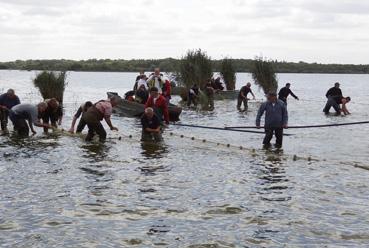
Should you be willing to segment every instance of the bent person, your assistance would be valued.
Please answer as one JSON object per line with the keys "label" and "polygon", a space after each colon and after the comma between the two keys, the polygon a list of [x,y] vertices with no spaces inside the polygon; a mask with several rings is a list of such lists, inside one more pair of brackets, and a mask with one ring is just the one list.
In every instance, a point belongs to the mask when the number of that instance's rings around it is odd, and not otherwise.
{"label": "bent person", "polygon": [[31,130],[33,134],[37,134],[33,127],[33,125],[40,127],[48,128],[52,128],[50,125],[41,123],[38,116],[47,110],[47,103],[43,102],[37,105],[27,104],[19,104],[13,107],[9,112],[9,116],[13,124],[15,130],[19,136],[28,137],[29,135],[29,131]]}
{"label": "bent person", "polygon": [[343,96],[342,92],[340,88],[340,85],[337,81],[334,86],[328,90],[326,94],[327,102],[323,110],[323,111],[325,114],[329,114],[329,111],[332,106],[335,110],[337,115],[341,114],[340,113],[339,103],[340,105],[342,100]]}
{"label": "bent person", "polygon": [[291,84],[289,83],[287,83],[285,87],[281,88],[278,94],[278,99],[282,101],[286,104],[287,104],[287,99],[289,95],[290,95],[296,99],[297,100],[299,100],[299,98],[294,94],[290,88]]}
{"label": "bent person", "polygon": [[[351,98],[349,97],[342,97],[338,99],[337,99],[330,97],[327,102],[324,110],[325,114],[329,114],[330,108],[331,110],[332,106],[336,113],[336,115],[341,115],[342,112],[345,115],[351,114],[350,113],[348,110],[346,105],[351,101]],[[342,109],[341,107],[340,105],[342,105]]]}
{"label": "bent person", "polygon": [[155,114],[153,109],[149,107],[150,108],[146,108],[144,113],[142,117],[141,116],[142,132],[142,136],[141,141],[154,141],[158,142],[162,141],[161,128],[161,122],[159,118]]}
{"label": "bent person", "polygon": [[267,96],[267,101],[261,105],[257,114],[256,121],[256,126],[260,128],[261,118],[265,111],[265,122],[264,126],[265,130],[265,137],[263,141],[264,148],[270,147],[270,142],[275,134],[276,138],[276,147],[281,149],[283,138],[283,129],[288,127],[288,114],[286,106],[284,102],[277,99],[277,93],[269,93]]}
{"label": "bent person", "polygon": [[94,105],[90,107],[82,117],[83,121],[87,124],[88,128],[88,134],[86,137],[86,141],[91,141],[96,133],[99,137],[100,142],[105,142],[107,134],[101,122],[104,119],[112,131],[113,130],[118,131],[118,129],[112,125],[111,118],[112,113],[113,109],[119,102],[119,97],[114,96],[109,100],[102,100],[98,102]]}
{"label": "bent person", "polygon": [[244,111],[247,111],[248,109],[248,100],[247,95],[250,93],[253,97],[254,101],[255,100],[255,96],[251,89],[251,83],[248,82],[246,85],[241,88],[238,96],[237,105],[237,110],[241,111],[241,107],[243,103],[244,107]]}
{"label": "bent person", "polygon": [[7,92],[7,93],[0,95],[0,115],[1,129],[3,132],[4,133],[8,133],[7,125],[8,123],[9,112],[11,108],[21,103],[18,97],[13,89],[9,89]]}
{"label": "bent person", "polygon": [[[62,123],[63,111],[61,104],[58,102],[56,98],[52,98],[50,99],[46,99],[45,102],[47,104],[47,108],[44,112],[39,115],[39,118],[42,119],[43,123],[46,124],[51,124],[49,125],[55,128]],[[46,133],[48,132],[48,128],[44,128],[44,132]]]}
{"label": "bent person", "polygon": [[[80,118],[85,113],[86,113],[89,108],[93,106],[93,103],[89,101],[87,101],[79,107],[76,113],[74,114],[71,126],[69,130],[70,133],[74,133],[75,125],[79,117]],[[81,118],[77,126],[76,133],[81,133],[87,124],[86,123],[83,119],[84,118]]]}

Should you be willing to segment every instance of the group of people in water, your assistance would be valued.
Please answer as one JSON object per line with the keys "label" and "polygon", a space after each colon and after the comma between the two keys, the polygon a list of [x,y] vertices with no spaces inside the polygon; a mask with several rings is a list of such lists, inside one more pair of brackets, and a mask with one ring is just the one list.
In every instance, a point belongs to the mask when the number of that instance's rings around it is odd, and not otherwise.
{"label": "group of people in water", "polygon": [[[142,72],[136,79],[133,91],[126,94],[124,99],[138,102],[145,105],[145,109],[141,119],[143,141],[162,141],[162,127],[169,124],[169,114],[168,107],[171,97],[171,82],[163,77],[158,68],[148,77]],[[6,93],[0,95],[0,120],[3,133],[8,133],[8,118],[12,121],[15,131],[21,136],[29,136],[30,131],[35,134],[34,126],[42,127],[46,133],[50,129],[54,129],[62,123],[63,115],[62,103],[54,98],[48,99],[36,105],[21,103],[19,98],[13,89],[9,89]],[[282,147],[283,130],[288,128],[288,122],[287,99],[291,94],[296,100],[300,99],[290,90],[291,84],[287,83],[285,87],[281,88],[279,93],[271,92],[267,94],[267,100],[261,104],[256,117],[256,126],[260,128],[261,118],[265,113],[265,119],[264,123],[265,135],[263,142],[264,146],[269,147],[272,137],[276,136],[276,148]],[[108,100],[102,100],[95,103],[88,101],[82,104],[74,115],[69,133],[81,133],[87,125],[88,131],[85,141],[91,141],[96,133],[101,141],[105,141],[107,134],[101,122],[105,121],[111,130],[119,130],[111,123],[111,116],[113,112],[113,108],[119,104],[120,96],[111,96]],[[202,90],[195,83],[187,92],[187,106],[197,106],[200,92],[207,94],[209,110],[214,108],[214,95],[217,90],[222,90],[221,83],[216,79],[209,79]],[[334,87],[330,88],[326,94],[327,102],[323,110],[324,114],[328,114],[332,106],[337,115],[350,114],[346,106],[352,98],[343,96],[339,83],[335,83]],[[255,96],[251,88],[251,83],[248,83],[240,89],[237,101],[237,110],[246,112],[248,108],[249,93],[255,100]],[[80,119],[76,129],[77,119]]]}

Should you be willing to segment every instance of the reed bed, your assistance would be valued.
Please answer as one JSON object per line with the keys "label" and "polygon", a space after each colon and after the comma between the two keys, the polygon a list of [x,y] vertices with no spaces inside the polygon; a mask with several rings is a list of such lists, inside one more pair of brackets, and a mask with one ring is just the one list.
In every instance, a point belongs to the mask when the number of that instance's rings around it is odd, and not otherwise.
{"label": "reed bed", "polygon": [[226,89],[229,90],[235,90],[236,82],[236,71],[234,67],[232,59],[228,58],[224,58],[221,63],[221,67],[220,74],[222,77],[226,86]]}
{"label": "reed bed", "polygon": [[36,76],[33,80],[35,87],[39,89],[40,93],[44,99],[56,98],[61,104],[63,102],[64,92],[67,85],[67,76],[66,72],[43,71],[43,72],[38,73]]}
{"label": "reed bed", "polygon": [[276,93],[276,92],[278,88],[278,80],[276,75],[274,66],[272,61],[267,60],[261,57],[256,57],[251,70],[253,80],[259,87],[263,89],[264,93],[267,94],[271,92]]}

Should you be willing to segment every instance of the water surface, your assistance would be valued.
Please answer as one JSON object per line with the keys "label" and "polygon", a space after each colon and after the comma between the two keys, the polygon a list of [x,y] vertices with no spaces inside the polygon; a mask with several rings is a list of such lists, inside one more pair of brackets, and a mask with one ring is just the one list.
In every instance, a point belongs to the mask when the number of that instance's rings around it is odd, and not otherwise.
{"label": "water surface", "polygon": [[[287,243],[292,247],[304,246],[367,247],[369,240],[368,188],[369,184],[368,157],[369,142],[367,138],[369,126],[354,126],[335,128],[300,130],[288,130],[293,136],[284,138],[284,152],[274,153],[261,150],[261,135],[184,128],[172,125],[166,133],[164,143],[159,145],[139,143],[140,128],[137,120],[114,116],[113,123],[121,129],[118,133],[108,131],[109,140],[103,145],[95,143],[87,144],[80,138],[57,134],[43,135],[41,131],[34,137],[21,141],[11,137],[0,137],[0,243],[2,247],[226,247],[280,247]],[[369,75],[279,74],[280,84],[291,82],[294,91],[302,101],[289,100],[290,125],[321,124],[369,120],[368,106]],[[129,89],[136,74],[132,73],[103,73],[71,72],[69,76],[69,84],[66,92],[64,129],[68,128],[74,112],[83,101],[90,100],[95,101],[105,98],[107,90],[122,93]],[[214,112],[196,112],[185,110],[181,117],[182,122],[212,126],[253,125],[257,109],[263,94],[253,85],[258,101],[250,104],[250,112],[238,113],[235,108],[235,101],[218,101]],[[0,89],[14,88],[23,102],[37,103],[41,98],[30,82],[36,72],[0,71]],[[327,117],[322,114],[325,92],[336,81],[341,82],[344,94],[352,97],[353,101],[348,107],[353,115],[345,117]],[[251,79],[249,74],[238,74],[238,87]],[[230,144],[230,148],[216,143]]]}

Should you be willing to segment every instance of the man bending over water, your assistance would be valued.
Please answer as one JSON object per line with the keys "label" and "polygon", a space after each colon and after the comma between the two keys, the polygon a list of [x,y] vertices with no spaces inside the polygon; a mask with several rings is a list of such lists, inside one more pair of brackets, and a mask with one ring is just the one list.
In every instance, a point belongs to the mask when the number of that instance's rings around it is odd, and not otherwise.
{"label": "man bending over water", "polygon": [[157,142],[162,141],[161,128],[161,122],[154,112],[153,108],[148,107],[150,108],[146,108],[144,114],[141,119],[142,129],[142,136],[141,141],[153,141],[153,140]]}
{"label": "man bending over water", "polygon": [[100,142],[105,142],[107,134],[101,122],[104,118],[111,130],[119,131],[118,129],[112,125],[111,118],[112,113],[113,109],[119,102],[119,97],[114,96],[108,100],[102,100],[98,102],[94,105],[90,107],[87,111],[82,117],[83,121],[87,124],[88,128],[88,134],[86,137],[86,141],[91,141],[96,133],[98,134]]}
{"label": "man bending over water", "polygon": [[[31,130],[33,134],[37,134],[33,127],[33,125],[40,127],[47,128],[52,128],[51,125],[41,123],[38,117],[40,113],[41,114],[45,112],[47,108],[47,103],[43,102],[37,105],[25,104],[19,104],[13,107],[9,112],[9,117],[12,122],[14,126],[14,130],[16,131],[19,136],[28,137],[29,135],[29,130]],[[28,120],[28,125],[27,123]]]}

